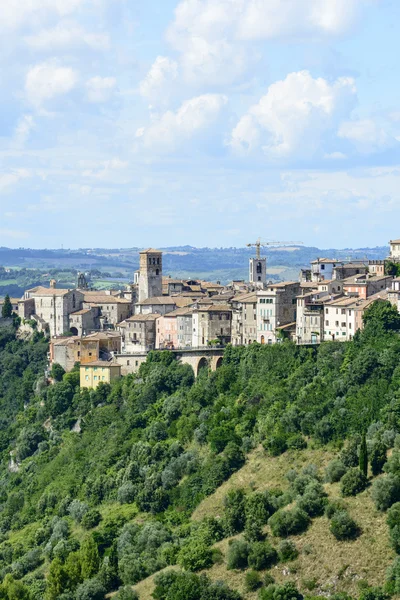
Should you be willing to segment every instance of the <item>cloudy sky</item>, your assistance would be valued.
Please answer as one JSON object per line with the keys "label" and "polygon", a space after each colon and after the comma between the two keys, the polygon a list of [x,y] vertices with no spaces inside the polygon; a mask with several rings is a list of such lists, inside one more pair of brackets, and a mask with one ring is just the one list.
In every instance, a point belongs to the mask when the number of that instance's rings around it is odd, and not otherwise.
{"label": "cloudy sky", "polygon": [[264,239],[297,240],[321,247],[349,247],[382,245],[400,234],[400,115],[399,38],[400,3],[395,0],[21,0],[0,2],[0,246],[44,248],[109,247],[192,245],[201,246],[241,246],[261,235]]}

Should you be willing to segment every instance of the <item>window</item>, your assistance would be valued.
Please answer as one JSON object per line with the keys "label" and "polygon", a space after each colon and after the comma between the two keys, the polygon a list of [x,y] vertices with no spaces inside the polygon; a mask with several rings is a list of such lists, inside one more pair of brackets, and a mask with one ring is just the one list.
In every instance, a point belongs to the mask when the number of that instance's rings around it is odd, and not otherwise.
{"label": "window", "polygon": [[98,378],[96,377],[98,376],[94,376],[94,381],[97,381]]}
{"label": "window", "polygon": [[327,307],[325,310],[326,315],[327,314],[328,314],[329,311]]}
{"label": "window", "polygon": [[135,364],[136,368],[137,367],[139,363],[138,362],[136,359]]}
{"label": "window", "polygon": [[325,270],[325,265],[323,264],[321,265],[319,266],[321,266],[321,270]]}
{"label": "window", "polygon": [[343,323],[342,321],[341,326],[345,328],[346,327],[346,323],[344,321]]}
{"label": "window", "polygon": [[87,381],[89,380],[89,376],[87,374],[85,377],[86,382]]}
{"label": "window", "polygon": [[329,321],[327,320],[326,319],[325,324],[328,328],[329,326]]}
{"label": "window", "polygon": [[349,324],[349,329],[353,328],[352,327],[352,325],[350,322]]}
{"label": "window", "polygon": [[346,314],[346,313],[345,309],[341,309],[341,313],[342,315]]}
{"label": "window", "polygon": [[105,376],[102,376],[102,380],[104,381],[105,380]]}

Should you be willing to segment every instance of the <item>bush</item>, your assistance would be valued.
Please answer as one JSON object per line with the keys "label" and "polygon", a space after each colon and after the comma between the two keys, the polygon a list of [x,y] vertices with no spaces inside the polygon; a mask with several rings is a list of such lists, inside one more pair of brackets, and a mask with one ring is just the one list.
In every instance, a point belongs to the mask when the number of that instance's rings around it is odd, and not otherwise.
{"label": "bush", "polygon": [[88,512],[89,508],[87,504],[77,499],[76,499],[71,502],[71,503],[68,508],[68,511],[72,518],[76,521],[80,523],[82,520],[85,514]]}
{"label": "bush", "polygon": [[298,499],[297,504],[298,508],[302,510],[312,517],[318,516],[323,514],[326,503],[326,497],[327,495],[322,485],[318,482],[314,480],[307,485],[303,495]]}
{"label": "bush", "polygon": [[129,586],[123,586],[125,587],[120,587],[116,595],[114,596],[115,600],[139,600],[139,596],[136,591],[135,591]]}
{"label": "bush", "polygon": [[213,564],[213,560],[212,549],[202,542],[192,541],[182,547],[178,555],[178,562],[185,570],[196,571],[208,568]]}
{"label": "bush", "polygon": [[333,516],[331,520],[330,527],[330,531],[338,541],[353,539],[359,535],[359,529],[356,523],[350,516],[346,511],[337,511]]}
{"label": "bush", "polygon": [[284,540],[279,543],[278,549],[278,557],[281,562],[286,562],[294,560],[297,558],[299,553],[293,541],[288,540]]}
{"label": "bush", "polygon": [[287,443],[288,450],[289,449],[301,450],[307,448],[307,442],[301,434],[295,434],[288,438]]}
{"label": "bush", "polygon": [[278,510],[275,514],[271,516],[268,522],[274,536],[282,537],[286,537],[304,532],[307,528],[310,522],[309,516],[302,510],[297,507],[290,510]]}
{"label": "bush", "polygon": [[248,565],[249,548],[249,544],[243,540],[236,540],[231,543],[228,550],[227,557],[227,568],[231,570],[232,569],[245,569]]}
{"label": "bush", "polygon": [[287,441],[286,437],[282,434],[276,434],[263,442],[263,447],[268,451],[271,456],[278,456],[284,453],[287,449]]}
{"label": "bush", "polygon": [[134,502],[136,493],[136,488],[132,482],[128,481],[121,486],[118,490],[117,494],[118,502],[121,504],[128,504]]}
{"label": "bush", "polygon": [[104,600],[104,598],[106,591],[103,585],[99,579],[93,578],[85,581],[80,585],[78,587],[76,593],[76,600]]}
{"label": "bush", "polygon": [[303,600],[303,596],[298,590],[294,582],[288,582],[282,585],[271,585],[259,591],[259,600]]}
{"label": "bush", "polygon": [[251,570],[246,573],[245,578],[245,587],[246,591],[251,592],[256,591],[262,584],[260,576],[257,571]]}
{"label": "bush", "polygon": [[333,459],[327,466],[325,472],[325,480],[330,483],[334,483],[340,481],[347,471],[347,468],[343,462],[339,459]]}
{"label": "bush", "polygon": [[342,478],[341,483],[341,489],[342,495],[346,497],[350,496],[354,496],[361,492],[365,490],[368,484],[367,477],[357,468],[355,467],[350,469]]}
{"label": "bush", "polygon": [[390,595],[385,593],[383,589],[379,587],[369,587],[360,594],[359,600],[388,600],[390,599]]}
{"label": "bush", "polygon": [[328,519],[332,518],[336,512],[340,512],[346,510],[346,505],[342,500],[338,499],[333,499],[326,504],[325,510],[325,514]]}
{"label": "bush", "polygon": [[102,518],[102,517],[100,513],[97,509],[90,509],[82,518],[81,522],[82,526],[86,529],[91,529],[97,526],[100,522]]}
{"label": "bush", "polygon": [[400,500],[400,479],[394,475],[390,474],[375,481],[372,487],[371,496],[378,510],[385,511],[392,506],[392,505]]}
{"label": "bush", "polygon": [[359,461],[358,454],[357,444],[357,440],[350,440],[349,444],[343,449],[340,455],[340,459],[344,464],[345,466],[349,468],[358,466]]}
{"label": "bush", "polygon": [[266,569],[270,567],[277,562],[277,552],[275,548],[271,546],[270,542],[255,542],[250,546],[250,550],[248,556],[248,563],[249,567],[257,571]]}

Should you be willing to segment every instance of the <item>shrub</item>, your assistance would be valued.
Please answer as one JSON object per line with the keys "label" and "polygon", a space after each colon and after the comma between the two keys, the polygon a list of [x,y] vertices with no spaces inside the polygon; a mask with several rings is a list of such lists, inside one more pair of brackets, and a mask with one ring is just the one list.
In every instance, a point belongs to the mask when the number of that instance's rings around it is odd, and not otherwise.
{"label": "shrub", "polygon": [[99,579],[93,578],[85,581],[80,585],[78,587],[76,593],[76,600],[104,600],[104,598],[106,591],[103,585]]}
{"label": "shrub", "polygon": [[385,593],[383,589],[379,587],[369,587],[363,591],[362,592],[359,598],[359,600],[388,600],[390,599],[390,595]]}
{"label": "shrub", "polygon": [[178,555],[178,562],[185,570],[196,571],[208,568],[213,564],[212,549],[205,544],[200,542],[192,541],[182,547]]}
{"label": "shrub", "polygon": [[392,506],[392,505],[400,500],[400,479],[394,475],[390,474],[375,481],[372,487],[371,496],[378,510],[385,511]]}
{"label": "shrub", "polygon": [[303,496],[300,497],[297,502],[298,507],[312,517],[318,516],[323,514],[326,503],[326,497],[327,495],[322,485],[318,482],[314,480],[307,485],[304,492]]}
{"label": "shrub", "polygon": [[341,491],[343,496],[354,496],[366,489],[368,483],[366,476],[357,468],[355,467],[350,469],[342,478],[341,483]]}
{"label": "shrub", "polygon": [[275,583],[275,580],[273,576],[268,572],[267,572],[264,577],[264,585],[267,586],[271,585]]}
{"label": "shrub", "polygon": [[133,502],[135,498],[136,490],[134,485],[132,482],[128,481],[121,486],[118,490],[117,494],[118,502],[121,504],[128,504]]}
{"label": "shrub", "polygon": [[240,532],[243,530],[245,523],[245,495],[244,490],[240,489],[232,490],[224,497],[224,520],[226,532],[229,536]]}
{"label": "shrub", "polygon": [[91,529],[97,526],[100,522],[102,518],[102,517],[100,513],[97,509],[90,509],[82,518],[81,522],[82,526],[86,529]]}
{"label": "shrub", "polygon": [[349,468],[358,466],[359,459],[358,457],[357,444],[357,440],[350,440],[349,444],[343,449],[340,455],[340,459],[345,465],[345,466]]}
{"label": "shrub", "polygon": [[301,533],[306,530],[310,522],[309,516],[302,510],[297,507],[290,510],[278,510],[275,514],[271,516],[268,522],[270,526],[274,536],[285,537]]}
{"label": "shrub", "polygon": [[287,445],[288,449],[292,449],[299,450],[305,449],[307,446],[307,442],[301,434],[296,434],[291,436],[290,436],[287,441]]}
{"label": "shrub", "polygon": [[370,461],[372,473],[375,476],[381,473],[386,462],[387,458],[387,449],[384,443],[378,440],[373,446],[370,455]]}
{"label": "shrub", "polygon": [[333,499],[326,504],[325,510],[325,514],[329,520],[330,519],[331,519],[336,512],[346,510],[346,505],[342,500],[338,499]]}
{"label": "shrub", "polygon": [[287,449],[287,441],[286,437],[282,434],[277,434],[272,436],[263,442],[263,447],[268,451],[271,456],[278,456],[284,453]]}
{"label": "shrub", "polygon": [[333,459],[327,466],[325,472],[325,480],[330,483],[334,483],[340,481],[346,472],[347,468],[343,462],[339,459]]}
{"label": "shrub", "polygon": [[398,555],[395,559],[391,567],[388,569],[386,586],[385,587],[390,595],[399,594],[400,592],[400,558]]}
{"label": "shrub", "polygon": [[129,586],[126,586],[119,588],[118,593],[114,596],[115,600],[139,600],[139,596],[136,591],[135,591]]}
{"label": "shrub", "polygon": [[293,541],[287,540],[282,540],[278,547],[278,557],[281,562],[286,562],[294,560],[297,558],[299,553]]}
{"label": "shrub", "polygon": [[231,543],[228,550],[227,557],[227,569],[244,569],[248,566],[249,544],[243,540],[236,540]]}
{"label": "shrub", "polygon": [[249,567],[257,571],[266,569],[270,567],[277,562],[277,552],[275,548],[271,546],[270,542],[255,542],[250,546],[250,550],[248,556],[248,563]]}
{"label": "shrub", "polygon": [[298,590],[294,582],[288,582],[282,585],[275,585],[273,584],[261,590],[260,589],[259,598],[261,600],[303,600],[303,596]]}
{"label": "shrub", "polygon": [[335,537],[338,541],[353,539],[359,535],[359,529],[356,523],[350,516],[346,511],[337,511],[333,516],[331,520],[330,527],[330,531]]}
{"label": "shrub", "polygon": [[246,591],[251,592],[256,591],[262,584],[260,576],[257,571],[251,570],[246,573],[245,578],[245,587]]}

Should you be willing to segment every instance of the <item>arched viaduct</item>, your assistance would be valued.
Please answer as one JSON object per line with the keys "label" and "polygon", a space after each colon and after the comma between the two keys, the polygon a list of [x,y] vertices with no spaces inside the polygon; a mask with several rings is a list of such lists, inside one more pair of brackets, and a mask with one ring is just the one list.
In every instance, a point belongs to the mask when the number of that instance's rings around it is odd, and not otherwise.
{"label": "arched viaduct", "polygon": [[196,349],[172,350],[178,360],[180,360],[183,364],[187,364],[191,365],[196,377],[199,375],[200,371],[204,368],[210,369],[212,371],[216,371],[222,364],[224,352],[224,348],[208,348],[202,349],[198,348]]}

